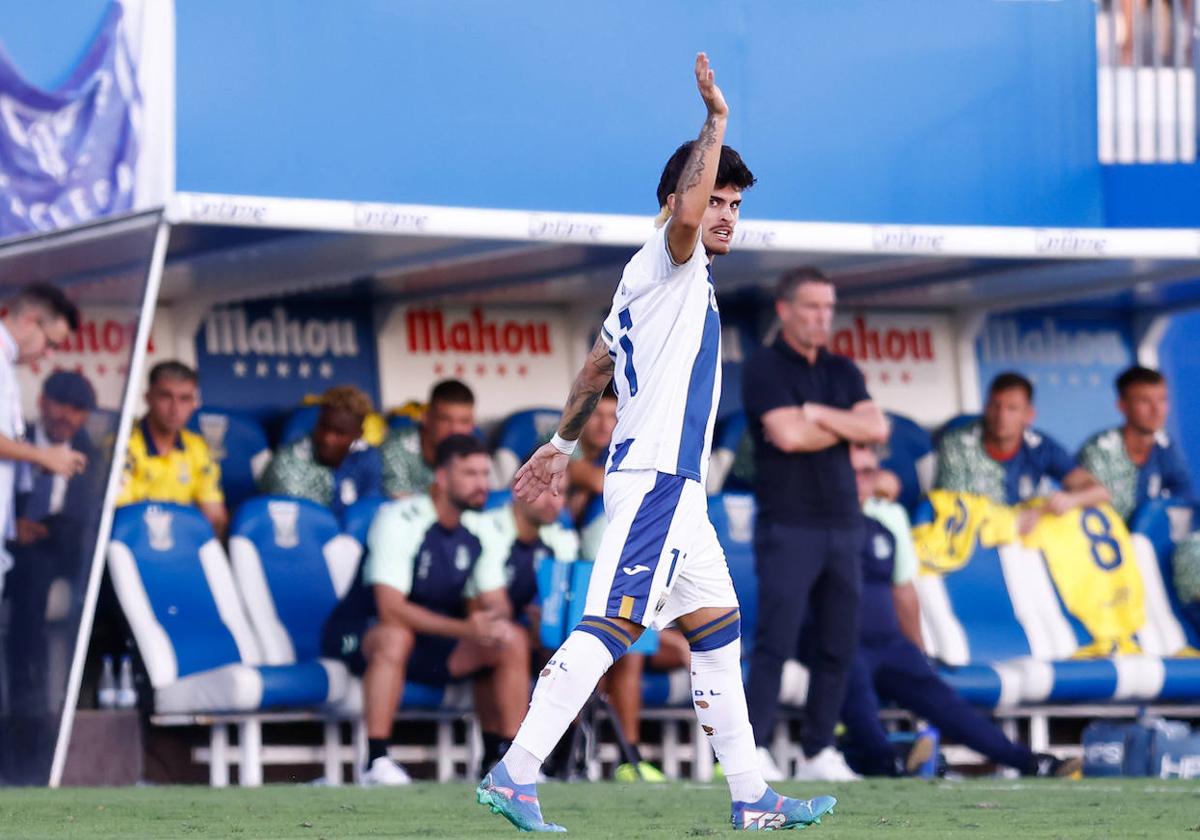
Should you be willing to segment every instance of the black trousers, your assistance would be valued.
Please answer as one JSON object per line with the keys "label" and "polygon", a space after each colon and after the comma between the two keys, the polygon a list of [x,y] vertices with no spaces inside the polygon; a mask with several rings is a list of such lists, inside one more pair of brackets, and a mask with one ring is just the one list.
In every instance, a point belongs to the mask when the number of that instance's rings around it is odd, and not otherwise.
{"label": "black trousers", "polygon": [[833,734],[843,702],[848,674],[857,648],[861,577],[860,556],[863,538],[863,526],[813,527],[780,524],[759,518],[755,531],[756,568],[758,580],[758,614],[747,692],[748,709],[757,746],[768,746],[776,719],[782,666],[786,659],[796,657],[802,630],[812,637],[804,639],[804,647],[811,652],[810,683],[806,702],[805,727],[800,746],[809,758],[833,743]]}
{"label": "black trousers", "polygon": [[864,775],[888,775],[894,770],[896,755],[879,717],[880,702],[894,702],[936,726],[946,739],[966,745],[997,763],[1028,772],[1034,763],[1034,754],[1025,746],[1011,742],[999,728],[981,715],[935,673],[920,650],[905,638],[898,638],[890,643],[863,647],[856,656],[841,717],[847,729],[846,757],[851,767]]}

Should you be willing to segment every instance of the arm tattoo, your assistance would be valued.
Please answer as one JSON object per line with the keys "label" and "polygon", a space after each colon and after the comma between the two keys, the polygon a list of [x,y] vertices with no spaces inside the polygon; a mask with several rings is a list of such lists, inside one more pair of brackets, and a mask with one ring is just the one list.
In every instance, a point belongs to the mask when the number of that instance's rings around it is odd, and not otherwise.
{"label": "arm tattoo", "polygon": [[602,337],[597,337],[587,361],[574,382],[563,413],[559,428],[559,435],[567,440],[577,440],[585,423],[595,409],[604,390],[611,379],[614,369],[614,362]]}
{"label": "arm tattoo", "polygon": [[699,137],[690,154],[678,186],[677,193],[681,196],[699,184],[705,169],[705,156],[708,151],[716,142],[717,131],[716,126],[716,118],[710,114],[706,120]]}

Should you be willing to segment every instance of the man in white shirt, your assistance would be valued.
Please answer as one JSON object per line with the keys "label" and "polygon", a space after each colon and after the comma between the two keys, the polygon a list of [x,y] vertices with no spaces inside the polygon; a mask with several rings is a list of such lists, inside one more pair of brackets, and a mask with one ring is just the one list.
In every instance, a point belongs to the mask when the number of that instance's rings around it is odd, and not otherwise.
{"label": "man in white shirt", "polygon": [[711,273],[711,258],[729,253],[744,191],[756,179],[734,150],[722,146],[729,110],[704,53],[697,55],[694,76],[708,114],[698,139],[680,147],[666,165],[657,190],[660,227],[627,264],[599,336],[573,386],[556,435],[516,474],[514,493],[528,501],[564,491],[568,465],[584,424],[611,380],[618,395],[617,419],[603,492],[609,522],[596,557],[582,620],[542,670],[528,713],[510,749],[477,786],[477,800],[526,831],[564,831],[542,819],[535,783],[539,768],[607,670],[649,626],[658,629],[677,621],[690,645],[693,700],[699,721],[723,767],[731,791],[733,826],[738,829],[803,827],[818,822],[836,803],[832,797],[796,801],[773,792],[761,777],[747,711],[740,670],[740,613],[723,552],[708,517],[704,487],[714,420],[720,393],[720,322]]}
{"label": "man in white shirt", "polygon": [[16,537],[14,503],[18,463],[29,464],[56,475],[68,478],[82,473],[86,466],[86,457],[65,444],[38,445],[24,441],[25,426],[22,416],[21,399],[15,366],[51,358],[54,352],[65,345],[71,333],[80,327],[79,309],[56,287],[43,282],[25,286],[8,305],[7,312],[0,321],[0,593],[4,577],[13,560],[2,542]]}

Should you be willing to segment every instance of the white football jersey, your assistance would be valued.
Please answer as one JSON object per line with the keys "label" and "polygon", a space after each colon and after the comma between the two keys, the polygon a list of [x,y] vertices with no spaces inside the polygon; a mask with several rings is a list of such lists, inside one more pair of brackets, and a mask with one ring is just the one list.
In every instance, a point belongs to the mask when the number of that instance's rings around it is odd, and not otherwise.
{"label": "white football jersey", "polygon": [[721,326],[708,260],[700,237],[689,260],[676,266],[668,249],[665,225],[634,255],[625,268],[610,311],[601,329],[615,362],[614,387],[618,396],[617,423],[609,453],[608,471],[652,469],[705,482],[713,428],[721,387]]}

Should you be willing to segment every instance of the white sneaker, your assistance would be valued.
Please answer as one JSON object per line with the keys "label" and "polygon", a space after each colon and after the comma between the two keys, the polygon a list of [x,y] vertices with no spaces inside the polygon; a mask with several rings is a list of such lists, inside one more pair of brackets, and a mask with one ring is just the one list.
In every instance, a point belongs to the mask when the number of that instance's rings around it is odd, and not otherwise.
{"label": "white sneaker", "polygon": [[367,786],[399,786],[411,784],[411,779],[404,768],[388,757],[382,756],[373,761],[367,771],[362,774],[360,784]]}
{"label": "white sneaker", "polygon": [[764,781],[769,783],[782,781],[786,778],[777,765],[768,749],[764,747],[757,747],[757,757],[760,771]]}
{"label": "white sneaker", "polygon": [[860,780],[862,777],[851,770],[846,763],[843,755],[833,747],[829,746],[820,751],[817,755],[811,758],[798,760],[796,774],[792,777],[796,780],[811,781],[824,781],[839,782]]}

